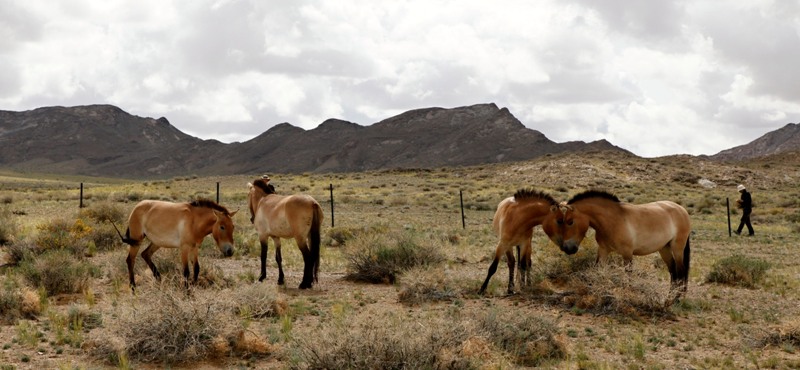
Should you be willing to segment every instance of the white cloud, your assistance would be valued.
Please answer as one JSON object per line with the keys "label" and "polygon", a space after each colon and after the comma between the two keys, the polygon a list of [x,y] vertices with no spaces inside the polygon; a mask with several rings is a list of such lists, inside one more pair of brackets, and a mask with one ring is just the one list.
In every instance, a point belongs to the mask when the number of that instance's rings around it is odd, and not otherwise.
{"label": "white cloud", "polygon": [[433,106],[450,107],[489,102],[508,107],[523,123],[556,141],[606,139],[639,155],[654,156],[678,153],[709,154],[747,142],[786,123],[800,121],[800,78],[795,65],[800,56],[800,4],[768,0],[719,2],[706,0],[621,3],[610,0],[539,1],[533,2],[505,0],[491,6],[479,1],[431,1],[379,2],[352,0],[330,2],[257,0],[88,1],[54,2],[11,0],[0,14],[0,68],[0,110],[26,110],[41,106],[110,103],[139,116],[165,116],[181,130],[200,137],[244,141],[284,121],[310,130],[329,117],[370,124],[406,110]]}

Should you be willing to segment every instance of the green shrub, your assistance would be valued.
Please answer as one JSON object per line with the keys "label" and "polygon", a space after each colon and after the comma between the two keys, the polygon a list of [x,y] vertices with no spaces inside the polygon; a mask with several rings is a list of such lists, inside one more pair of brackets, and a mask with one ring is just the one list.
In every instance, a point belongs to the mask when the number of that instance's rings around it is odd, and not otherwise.
{"label": "green shrub", "polygon": [[764,277],[767,271],[771,267],[769,263],[763,260],[752,258],[736,254],[722,259],[715,262],[706,278],[706,282],[712,282],[750,288],[754,288]]}
{"label": "green shrub", "polygon": [[409,231],[404,232],[387,234],[369,233],[358,236],[351,242],[349,247],[345,252],[349,271],[345,278],[349,280],[376,283],[386,283],[393,284],[400,273],[412,267],[439,263],[444,261],[444,257],[435,246],[419,244],[415,236]]}
{"label": "green shrub", "polygon": [[88,262],[74,256],[71,252],[64,250],[50,250],[40,255],[34,259],[27,259],[22,262],[20,266],[20,270],[23,276],[34,286],[44,288],[48,295],[65,294],[69,294],[82,292],[88,287],[95,268]]}

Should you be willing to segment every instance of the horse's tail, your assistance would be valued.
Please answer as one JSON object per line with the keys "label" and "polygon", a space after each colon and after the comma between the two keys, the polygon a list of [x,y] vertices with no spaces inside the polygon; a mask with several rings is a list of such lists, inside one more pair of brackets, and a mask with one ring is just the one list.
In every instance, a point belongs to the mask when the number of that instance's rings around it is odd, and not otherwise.
{"label": "horse's tail", "polygon": [[690,236],[687,236],[687,239],[685,247],[683,252],[684,256],[683,255],[684,272],[683,276],[680,277],[686,281],[688,281],[689,276],[690,262],[691,258],[690,245]]}
{"label": "horse's tail", "polygon": [[315,203],[313,205],[313,211],[311,227],[309,232],[309,236],[311,255],[313,263],[313,278],[314,282],[318,282],[318,272],[320,263],[321,227],[323,216],[322,210],[319,204]]}
{"label": "horse's tail", "polygon": [[113,221],[109,221],[112,225],[120,237],[123,243],[131,245],[133,245],[137,242],[131,238],[130,237],[130,228],[126,228],[126,232],[124,237]]}

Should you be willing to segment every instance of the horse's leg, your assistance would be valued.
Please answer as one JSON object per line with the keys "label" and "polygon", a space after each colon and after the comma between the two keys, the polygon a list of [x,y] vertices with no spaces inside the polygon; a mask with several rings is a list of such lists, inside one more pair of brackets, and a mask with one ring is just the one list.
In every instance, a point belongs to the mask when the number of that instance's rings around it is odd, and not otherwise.
{"label": "horse's leg", "polygon": [[158,270],[152,260],[152,256],[160,247],[156,245],[151,242],[147,248],[141,253],[142,257],[152,271],[153,275],[157,281],[161,281],[161,276]]}
{"label": "horse's leg", "polygon": [[183,274],[186,288],[188,289],[189,285],[188,281],[190,276],[189,265],[189,258],[190,250],[191,246],[185,245],[180,246],[181,261],[183,269]]}
{"label": "horse's leg", "polygon": [[520,274],[522,277],[521,285],[530,286],[532,283],[531,273],[532,263],[532,246],[529,238],[524,244],[523,253],[520,259],[519,264],[522,270]]}
{"label": "horse's leg", "polygon": [[284,277],[284,273],[282,267],[282,261],[281,242],[280,238],[272,237],[275,248],[275,257],[276,263],[278,267],[278,280],[277,285],[284,285],[285,281]]}
{"label": "horse's leg", "polygon": [[509,281],[508,285],[507,294],[514,294],[514,271],[516,262],[512,251],[508,250],[506,253],[508,267],[509,269]]}
{"label": "horse's leg", "polygon": [[260,239],[260,247],[261,245],[260,260],[261,264],[259,282],[265,281],[266,275],[266,259],[268,251],[268,237],[264,237]]}
{"label": "horse's leg", "polygon": [[491,278],[495,273],[501,257],[503,253],[503,251],[508,248],[502,241],[497,244],[495,255],[493,260],[488,270],[487,276],[479,291],[479,294],[483,294],[485,291]]}
{"label": "horse's leg", "polygon": [[126,263],[128,268],[129,276],[129,282],[132,292],[135,292],[135,287],[136,287],[134,275],[135,260],[139,250],[140,245],[138,242],[129,246],[129,253],[126,259]]}
{"label": "horse's leg", "polygon": [[598,248],[597,253],[596,264],[605,263],[610,252],[610,249],[598,243]]}
{"label": "horse's leg", "polygon": [[304,262],[304,269],[302,281],[299,288],[302,289],[312,288],[313,282],[313,278],[314,262],[312,257],[311,252],[307,244],[305,237],[295,237],[298,246],[302,254]]}
{"label": "horse's leg", "polygon": [[668,245],[663,248],[659,250],[659,254],[666,265],[670,274],[670,278],[671,286],[674,286],[676,279],[676,268],[675,261],[673,257],[671,248]]}
{"label": "horse's leg", "polygon": [[195,245],[194,245],[190,251],[190,256],[193,263],[194,274],[193,279],[193,283],[196,285],[198,281],[199,273],[200,269],[199,260],[199,244]]}

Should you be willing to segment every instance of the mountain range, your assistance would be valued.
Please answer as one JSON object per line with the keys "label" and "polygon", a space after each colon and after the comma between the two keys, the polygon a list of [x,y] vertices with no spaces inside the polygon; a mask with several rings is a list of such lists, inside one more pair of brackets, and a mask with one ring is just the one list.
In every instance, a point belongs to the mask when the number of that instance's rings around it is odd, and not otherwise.
{"label": "mountain range", "polygon": [[[312,130],[307,130],[282,122],[247,142],[225,144],[216,140],[204,140],[185,134],[173,126],[164,117],[156,119],[134,116],[112,105],[98,105],[67,107],[44,107],[24,112],[0,111],[0,167],[14,171],[128,178],[163,178],[186,175],[216,175],[321,172],[352,172],[396,168],[426,168],[473,165],[526,160],[549,154],[610,150],[629,153],[605,140],[586,143],[581,141],[555,143],[540,132],[526,127],[508,110],[490,103],[454,108],[429,108],[412,110],[367,126],[336,119],[328,119]],[[800,125],[790,124],[749,144],[724,151],[710,157],[716,160],[738,160],[800,148]]]}

